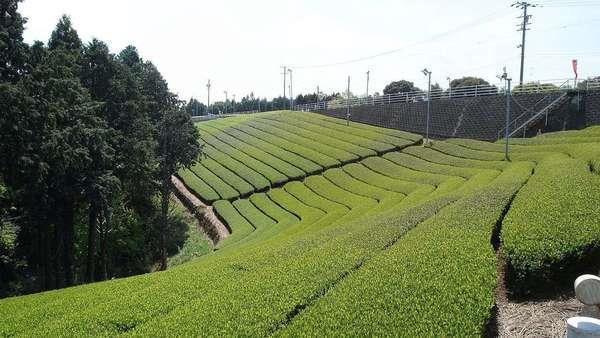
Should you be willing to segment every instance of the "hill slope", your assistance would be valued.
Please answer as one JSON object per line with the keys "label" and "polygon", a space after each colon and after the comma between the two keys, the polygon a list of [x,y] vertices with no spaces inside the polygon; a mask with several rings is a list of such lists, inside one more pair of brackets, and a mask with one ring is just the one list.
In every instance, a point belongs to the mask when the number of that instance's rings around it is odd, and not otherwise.
{"label": "hill slope", "polygon": [[[409,146],[419,140],[412,135],[353,124],[350,128],[341,121],[310,114],[273,113],[199,124],[204,140],[214,148],[193,178],[220,177],[238,192],[213,198],[215,208],[234,231],[217,251],[172,270],[23,297],[0,300],[0,335],[113,335],[123,333],[142,335],[332,335],[336,334],[379,335],[401,332],[408,335],[480,335],[491,315],[496,283],[496,256],[491,241],[501,229],[503,245],[510,249],[506,257],[516,272],[526,277],[531,268],[548,261],[559,265],[583,250],[597,250],[600,246],[600,232],[591,215],[579,210],[582,186],[600,183],[596,165],[600,157],[599,128],[515,141],[510,162],[503,161],[503,145],[469,140],[435,141],[431,147]],[[237,161],[258,173],[261,162],[282,174],[277,185],[275,171],[270,179],[265,166],[263,178],[276,187],[263,191],[248,181],[247,198],[236,199],[243,195],[223,167],[243,179],[242,169],[226,166],[237,155]],[[556,244],[557,233],[574,230],[569,214],[548,225],[540,216],[558,206],[573,211],[582,222],[577,239],[568,245]],[[600,201],[598,189],[587,189],[586,199]],[[546,253],[540,243],[557,246],[558,250]],[[532,203],[537,196],[544,196],[544,203]],[[558,188],[568,199],[559,199]],[[281,171],[271,164],[279,161]],[[531,221],[536,227],[521,226]],[[291,168],[288,176],[282,168]]]}

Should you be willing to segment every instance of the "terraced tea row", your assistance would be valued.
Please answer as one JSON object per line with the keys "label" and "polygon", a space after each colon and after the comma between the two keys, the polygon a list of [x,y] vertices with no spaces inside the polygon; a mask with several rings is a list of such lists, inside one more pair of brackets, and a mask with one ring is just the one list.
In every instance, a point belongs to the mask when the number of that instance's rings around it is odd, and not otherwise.
{"label": "terraced tea row", "polygon": [[344,126],[334,122],[332,118],[319,117],[315,114],[301,114],[286,112],[274,112],[205,122],[197,124],[202,136],[204,155],[197,164],[188,170],[180,170],[179,176],[189,188],[205,201],[211,203],[219,199],[232,200],[279,186],[288,181],[295,180],[371,156],[399,149],[420,142],[420,137],[416,135],[355,124],[351,126]]}
{"label": "terraced tea row", "polygon": [[[140,335],[236,335],[249,336],[284,335],[381,335],[397,332],[412,336],[480,336],[491,315],[496,284],[496,255],[489,241],[514,197],[514,202],[502,227],[503,246],[513,248],[508,255],[530,262],[543,261],[542,243],[559,243],[556,231],[566,232],[570,218],[567,214],[550,225],[544,222],[543,214],[558,204],[580,203],[584,195],[576,193],[581,185],[595,183],[596,142],[584,142],[573,147],[574,138],[588,137],[587,131],[556,137],[555,142],[534,140],[512,146],[512,162],[503,161],[503,145],[459,140],[435,141],[431,147],[410,146],[385,152],[380,156],[362,158],[347,164],[335,157],[340,164],[311,176],[300,168],[304,165],[284,160],[256,146],[243,150],[235,145],[212,147],[233,158],[241,153],[274,168],[255,156],[266,154],[302,172],[293,183],[285,180],[265,191],[251,193],[248,198],[221,199],[213,204],[234,232],[215,252],[166,272],[0,301],[0,335],[115,335],[121,333]],[[598,244],[596,232],[585,231],[560,254],[552,256],[557,265],[572,252]],[[210,128],[221,142],[244,135],[234,120],[222,120],[219,126]],[[251,123],[262,129],[270,120],[291,125],[305,123],[303,114],[296,122],[284,122],[294,116],[273,114]],[[339,120],[314,118],[312,124],[342,131],[349,129]],[[582,224],[593,225],[593,220],[575,209]],[[256,163],[237,161],[256,171]],[[361,138],[376,130],[365,126]],[[567,180],[560,179],[572,171],[579,173]],[[588,187],[586,194],[596,199],[595,190]],[[260,141],[263,146],[274,146],[273,140]],[[213,161],[225,167],[225,161],[210,157]],[[536,196],[543,197],[543,203],[534,203]],[[387,136],[402,138],[392,130]],[[515,268],[535,266],[514,264]],[[284,146],[277,146],[278,151],[287,151]],[[535,226],[520,226],[531,221]],[[356,154],[346,148],[344,154]]]}

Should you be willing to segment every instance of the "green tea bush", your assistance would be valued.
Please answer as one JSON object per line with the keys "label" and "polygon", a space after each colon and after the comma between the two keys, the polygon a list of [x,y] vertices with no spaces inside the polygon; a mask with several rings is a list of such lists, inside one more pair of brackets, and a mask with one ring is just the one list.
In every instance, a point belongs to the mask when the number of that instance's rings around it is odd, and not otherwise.
{"label": "green tea bush", "polygon": [[[224,167],[237,176],[241,178],[252,186],[254,192],[266,189],[270,187],[270,182],[261,174],[248,167],[247,165],[234,159],[228,155],[217,150],[211,146],[205,145],[203,149],[205,152],[206,157],[210,158]],[[199,162],[203,162],[201,158]]]}
{"label": "green tea bush", "polygon": [[377,153],[371,149],[366,148],[358,144],[351,143],[334,137],[327,134],[318,133],[310,130],[301,128],[289,123],[285,120],[261,118],[256,120],[261,122],[286,131],[292,133],[310,138],[314,140],[317,140],[321,143],[326,144],[332,147],[346,151],[360,157],[375,156]]}
{"label": "green tea bush", "polygon": [[341,164],[338,160],[314,150],[287,140],[283,138],[262,131],[247,124],[235,126],[237,129],[264,141],[292,153],[318,164],[321,168],[327,168]]}
{"label": "green tea bush", "polygon": [[202,132],[210,133],[215,138],[233,148],[236,149],[245,154],[268,166],[272,167],[285,175],[290,180],[303,177],[306,173],[297,167],[270,154],[254,146],[239,140],[215,128],[207,126],[203,126],[198,128]]}
{"label": "green tea bush", "polygon": [[233,202],[233,205],[237,210],[254,228],[258,230],[263,228],[270,227],[274,226],[276,223],[273,219],[266,215],[260,210],[248,199],[241,199]]}
{"label": "green tea bush", "polygon": [[[352,132],[347,129],[345,131],[341,131],[331,128],[323,127],[315,124],[302,121],[299,119],[286,119],[286,123],[291,124],[299,128],[306,129],[320,134],[334,136],[334,137],[347,142],[363,146],[379,153],[393,150],[397,147],[392,144],[380,142],[375,140],[353,134]],[[406,144],[408,142],[402,139],[402,144]]]}
{"label": "green tea bush", "polygon": [[242,142],[252,145],[278,158],[299,168],[307,174],[313,174],[322,170],[321,166],[311,160],[297,154],[267,141],[269,138],[266,136],[267,140],[264,140],[255,136],[234,128],[229,128],[227,129],[221,129],[226,133],[236,138]]}
{"label": "green tea bush", "polygon": [[346,125],[346,121],[317,114],[299,114],[292,117],[309,123],[310,123],[319,125],[326,128],[331,128],[343,133],[350,133],[382,142],[392,144],[400,147],[404,145],[404,140],[412,141],[410,143],[417,143],[423,138],[419,135],[398,130],[378,127],[365,124],[352,122],[350,125]]}
{"label": "green tea bush", "polygon": [[486,161],[468,158],[444,153],[444,152],[429,148],[417,147],[410,147],[403,150],[404,152],[423,159],[427,161],[439,164],[448,165],[457,167],[487,169],[502,170],[510,164],[504,161]]}
{"label": "green tea bush", "polygon": [[345,165],[342,169],[352,177],[358,180],[382,189],[407,195],[416,190],[424,186],[423,184],[402,180],[398,180],[371,170],[363,164],[357,163]]}
{"label": "green tea bush", "polygon": [[599,265],[598,261],[588,266],[589,258],[600,252],[600,209],[598,205],[600,198],[600,177],[591,172],[588,163],[582,160],[570,159],[565,156],[555,156],[540,163],[528,183],[517,195],[502,225],[502,238],[504,257],[509,268],[510,285],[517,293],[527,293],[532,290],[538,290],[559,284],[566,279],[569,284],[578,273],[593,272],[593,265]]}
{"label": "green tea bush", "polygon": [[424,172],[410,169],[381,157],[371,157],[360,162],[370,169],[384,175],[394,178],[429,185],[436,186],[448,179],[450,176]]}
{"label": "green tea bush", "polygon": [[231,202],[224,200],[219,200],[212,205],[220,218],[224,220],[230,228],[232,234],[217,244],[217,248],[221,248],[241,240],[256,230],[254,226],[234,207]]}
{"label": "green tea bush", "polygon": [[[314,335],[330,336],[341,333],[351,336],[383,336],[393,332],[408,336],[482,336],[494,303],[494,290],[496,286],[496,256],[489,242],[492,232],[505,207],[530,174],[531,166],[527,164],[517,164],[508,169],[489,185],[475,185],[471,195],[463,191],[462,198],[414,228],[381,254],[363,264],[361,268],[342,280],[316,303],[304,311],[287,327],[281,332],[281,336]],[[396,218],[400,226],[403,218]]]}
{"label": "green tea bush", "polygon": [[[202,139],[208,144],[234,159],[244,164],[266,178],[272,186],[286,182],[289,178],[285,175],[277,170],[273,167],[233,147],[226,143],[221,141],[214,137],[205,137]],[[302,172],[298,171],[298,177],[302,176]]]}
{"label": "green tea bush", "polygon": [[206,202],[210,204],[219,199],[219,194],[207,184],[188,169],[180,169],[177,174],[183,181],[188,188],[198,196]]}
{"label": "green tea bush", "polygon": [[200,178],[219,194],[221,199],[231,200],[236,198],[239,196],[239,192],[232,187],[226,183],[219,177],[213,173],[201,164],[197,163],[190,168],[192,172]]}
{"label": "green tea bush", "polygon": [[[258,119],[248,123],[248,125],[261,131],[285,140],[312,150],[323,155],[333,158],[342,163],[353,161],[360,157],[356,155],[345,150],[330,146],[322,137],[315,138],[311,138],[302,130],[302,135],[298,135],[261,121]],[[328,165],[325,167],[329,167],[332,165]]]}
{"label": "green tea bush", "polygon": [[204,167],[217,176],[237,191],[238,195],[235,197],[243,196],[247,195],[254,191],[254,187],[245,180],[213,159],[207,158],[203,158],[200,162]]}

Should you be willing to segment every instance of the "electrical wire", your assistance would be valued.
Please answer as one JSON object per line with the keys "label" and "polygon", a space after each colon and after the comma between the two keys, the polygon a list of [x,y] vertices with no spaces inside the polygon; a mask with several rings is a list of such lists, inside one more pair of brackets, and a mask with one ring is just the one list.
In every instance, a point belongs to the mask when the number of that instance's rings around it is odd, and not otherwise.
{"label": "electrical wire", "polygon": [[500,9],[475,20],[452,29],[432,36],[428,38],[402,47],[367,56],[343,61],[324,64],[310,65],[298,65],[292,66],[289,68],[300,69],[325,68],[350,64],[364,61],[400,52],[410,48],[435,41],[456,33],[484,24],[489,23],[491,18],[498,18],[507,14],[512,10],[508,9]]}

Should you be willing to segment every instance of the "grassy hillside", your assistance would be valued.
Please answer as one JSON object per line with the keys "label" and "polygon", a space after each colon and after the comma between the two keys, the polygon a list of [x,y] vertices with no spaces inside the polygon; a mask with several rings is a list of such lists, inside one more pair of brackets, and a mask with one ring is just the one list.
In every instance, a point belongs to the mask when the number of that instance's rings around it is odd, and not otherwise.
{"label": "grassy hillside", "polygon": [[272,187],[279,186],[291,180],[297,180],[324,170],[367,157],[402,148],[420,142],[421,137],[413,134],[354,123],[349,127],[335,119],[312,114],[304,114],[285,112],[271,112],[223,119],[197,124],[204,146],[205,155],[191,169],[179,171],[179,175],[187,186],[206,202],[211,203],[220,199],[232,201],[240,197],[245,197],[255,192],[265,191]]}
{"label": "grassy hillside", "polygon": [[[0,301],[0,335],[113,335],[124,333],[139,335],[254,335],[383,335],[398,332],[413,336],[477,336],[483,332],[494,304],[497,257],[491,242],[500,229],[507,262],[518,275],[527,276],[564,264],[574,256],[600,248],[597,215],[590,210],[600,195],[591,185],[598,183],[598,172],[594,169],[600,158],[600,128],[513,141],[511,161],[503,161],[503,145],[469,140],[434,141],[430,148],[415,145],[421,138],[411,134],[356,124],[347,127],[343,121],[312,114],[279,112],[198,123],[208,156],[195,167],[179,174],[190,188],[212,204],[234,232],[216,251],[167,271]],[[551,211],[561,216],[547,219],[545,215]],[[565,235],[577,231],[575,238]]]}

